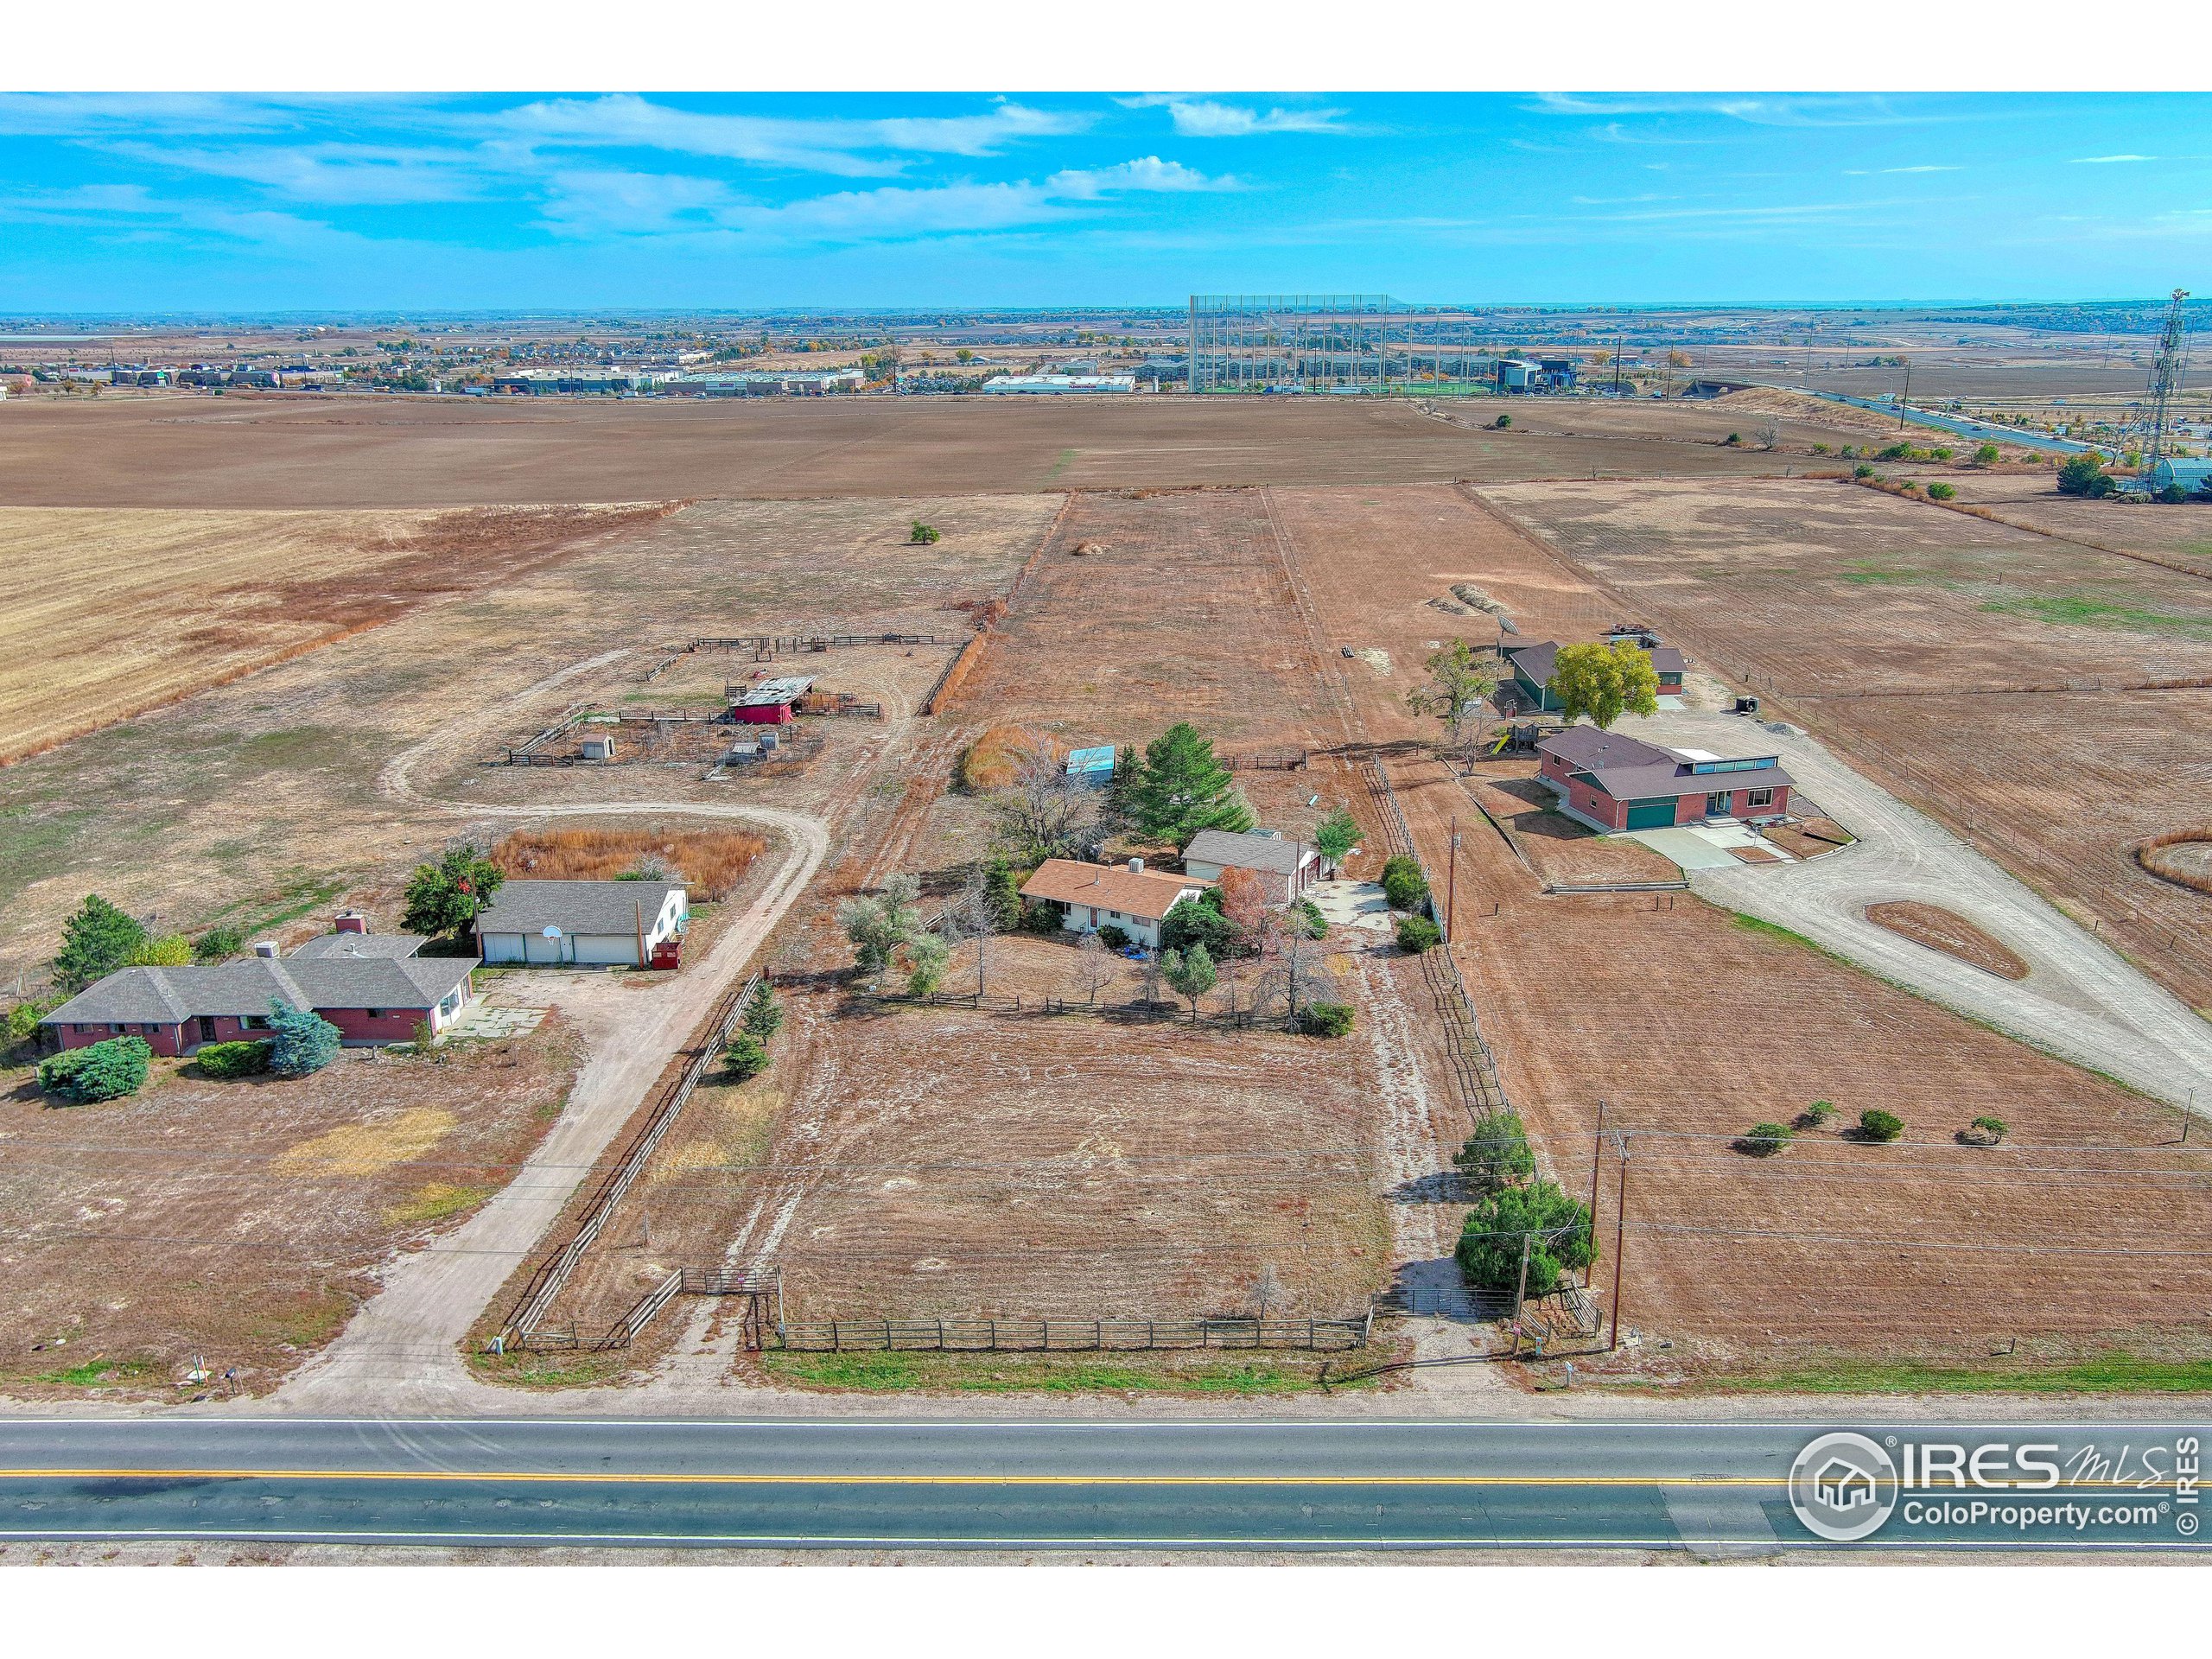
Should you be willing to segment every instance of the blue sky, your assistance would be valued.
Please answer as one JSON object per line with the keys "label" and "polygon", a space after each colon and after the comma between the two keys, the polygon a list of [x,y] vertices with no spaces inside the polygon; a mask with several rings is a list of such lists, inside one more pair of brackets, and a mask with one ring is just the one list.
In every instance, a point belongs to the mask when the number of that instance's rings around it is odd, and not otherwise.
{"label": "blue sky", "polygon": [[2212,285],[2212,99],[2195,95],[1495,94],[524,95],[425,97],[0,94],[0,312],[1179,303],[1191,291],[1382,291],[1414,302],[1929,301],[2135,296]]}

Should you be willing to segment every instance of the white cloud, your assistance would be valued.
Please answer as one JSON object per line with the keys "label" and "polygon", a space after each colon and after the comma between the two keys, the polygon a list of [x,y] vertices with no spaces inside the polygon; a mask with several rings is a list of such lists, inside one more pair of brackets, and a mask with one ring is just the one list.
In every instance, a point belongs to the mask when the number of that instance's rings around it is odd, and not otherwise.
{"label": "white cloud", "polygon": [[1241,105],[1167,94],[1149,94],[1118,100],[1127,108],[1166,107],[1175,131],[1180,136],[1199,137],[1243,137],[1269,133],[1345,133],[1351,130],[1341,122],[1347,111],[1341,109],[1287,109],[1278,106],[1262,111]]}
{"label": "white cloud", "polygon": [[461,119],[461,128],[493,132],[524,146],[561,148],[639,148],[851,176],[894,175],[907,165],[893,152],[981,156],[991,155],[1020,140],[1073,132],[1089,123],[1085,114],[1039,111],[1002,100],[975,117],[808,120],[691,111],[627,93],[594,98],[543,100]]}
{"label": "white cloud", "polygon": [[2073,158],[2071,164],[2105,164],[2153,162],[2160,158],[2152,156],[2136,154],[2117,154],[2100,156]]}
{"label": "white cloud", "polygon": [[1605,117],[1648,115],[1717,115],[1758,125],[1798,126],[1913,124],[1941,118],[1931,114],[1903,112],[1881,96],[1850,94],[1580,94],[1553,92],[1538,94],[1530,108],[1536,112],[1579,117]]}
{"label": "white cloud", "polygon": [[1211,176],[1177,162],[1153,156],[1125,162],[1107,168],[1061,171],[1047,180],[1048,188],[1056,195],[1090,198],[1118,191],[1181,192],[1235,188],[1236,181],[1228,175]]}
{"label": "white cloud", "polygon": [[302,146],[255,145],[216,149],[133,143],[102,144],[108,152],[142,162],[247,181],[294,200],[340,206],[381,205],[471,200],[486,194],[491,175],[503,170],[497,159],[479,149],[328,143]]}
{"label": "white cloud", "polygon": [[851,243],[963,232],[994,232],[1072,219],[1121,194],[1184,192],[1234,188],[1234,180],[1213,177],[1174,162],[1150,156],[1096,169],[1061,171],[1041,181],[957,182],[929,187],[887,186],[769,204],[747,200],[715,179],[611,169],[563,170],[552,175],[543,223],[562,236],[733,233],[784,241]]}

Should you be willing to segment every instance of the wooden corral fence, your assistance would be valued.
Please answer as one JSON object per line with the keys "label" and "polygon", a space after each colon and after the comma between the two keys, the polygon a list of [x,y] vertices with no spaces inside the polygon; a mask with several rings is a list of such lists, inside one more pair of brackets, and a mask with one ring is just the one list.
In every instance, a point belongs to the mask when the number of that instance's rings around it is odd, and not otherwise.
{"label": "wooden corral fence", "polygon": [[506,764],[512,766],[550,766],[564,764],[570,758],[542,753],[546,746],[563,739],[584,721],[589,711],[588,704],[570,705],[556,722],[519,745],[510,746],[505,749]]}
{"label": "wooden corral fence", "polygon": [[1217,758],[1224,767],[1231,771],[1285,771],[1303,769],[1309,764],[1310,752],[1305,748],[1287,747],[1248,753],[1224,755]]}
{"label": "wooden corral fence", "polygon": [[1186,1350],[1268,1350],[1339,1351],[1363,1348],[1371,1338],[1372,1310],[1360,1318],[1339,1319],[896,1319],[837,1320],[784,1326],[779,1346],[795,1351],[1080,1352]]}
{"label": "wooden corral fence", "polygon": [[706,1040],[696,1049],[685,1068],[664,1090],[642,1128],[594,1193],[574,1236],[540,1265],[518,1297],[493,1340],[495,1351],[510,1351],[537,1346],[587,1347],[624,1346],[675,1291],[658,1286],[611,1331],[590,1341],[579,1341],[572,1325],[563,1340],[548,1332],[543,1342],[538,1340],[545,1316],[568,1282],[582,1255],[606,1225],[677,1117],[706,1070],[717,1058],[763,976],[757,971],[723,999],[708,1025]]}
{"label": "wooden corral fence", "polygon": [[976,992],[938,991],[918,996],[893,992],[858,994],[876,1004],[964,1007],[993,1014],[1015,1017],[1082,1018],[1128,1024],[1179,1024],[1197,1028],[1249,1030],[1288,1028],[1287,1014],[1266,1014],[1249,1009],[1202,1011],[1194,1021],[1187,1005],[1165,1002],[1102,1004],[1055,997],[995,996]]}
{"label": "wooden corral fence", "polygon": [[[1437,1012],[1464,1106],[1472,1121],[1510,1107],[1510,1102],[1464,982],[1449,949],[1424,951],[1415,957]],[[1386,854],[1421,861],[1385,768],[1372,754],[1362,757],[1361,772],[1382,816]],[[1438,904],[1433,885],[1428,907],[1434,917]]]}
{"label": "wooden corral fence", "polygon": [[1004,594],[987,607],[975,634],[968,639],[948,664],[919,707],[925,716],[935,716],[957,690],[980,659],[1002,618],[1023,590],[1049,546],[1052,545],[1076,497],[1071,493],[1066,497]]}
{"label": "wooden corral fence", "polygon": [[778,657],[868,646],[934,645],[944,642],[936,633],[887,632],[877,633],[770,633],[734,636],[699,637],[660,659],[641,677],[640,683],[649,683],[663,677],[682,657],[701,652],[718,651],[749,653],[755,662],[770,662]]}

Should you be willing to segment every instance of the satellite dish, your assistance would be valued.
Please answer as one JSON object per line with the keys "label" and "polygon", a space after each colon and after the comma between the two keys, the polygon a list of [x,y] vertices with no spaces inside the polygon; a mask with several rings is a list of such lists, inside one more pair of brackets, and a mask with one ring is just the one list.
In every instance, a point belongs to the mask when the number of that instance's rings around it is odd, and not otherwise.
{"label": "satellite dish", "polygon": [[542,937],[549,939],[558,939],[562,935],[562,930],[556,925],[548,925],[542,931]]}

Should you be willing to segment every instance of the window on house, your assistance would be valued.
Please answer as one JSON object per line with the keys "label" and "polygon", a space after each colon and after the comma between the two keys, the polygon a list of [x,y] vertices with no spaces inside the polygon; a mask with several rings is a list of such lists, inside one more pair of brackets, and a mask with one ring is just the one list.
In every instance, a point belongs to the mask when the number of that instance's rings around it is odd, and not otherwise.
{"label": "window on house", "polygon": [[386,1011],[379,1008],[369,1008],[365,1011],[365,1017],[371,1020],[375,1020],[383,1018]]}
{"label": "window on house", "polygon": [[1753,809],[1770,807],[1774,803],[1775,791],[1771,788],[1751,789],[1746,792],[1747,806]]}
{"label": "window on house", "polygon": [[240,1020],[241,1028],[247,1030],[264,1030],[269,1028],[269,1020],[264,1016],[249,1014],[243,1016]]}

